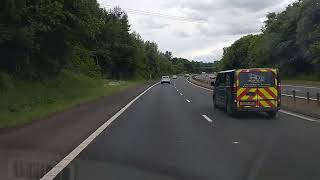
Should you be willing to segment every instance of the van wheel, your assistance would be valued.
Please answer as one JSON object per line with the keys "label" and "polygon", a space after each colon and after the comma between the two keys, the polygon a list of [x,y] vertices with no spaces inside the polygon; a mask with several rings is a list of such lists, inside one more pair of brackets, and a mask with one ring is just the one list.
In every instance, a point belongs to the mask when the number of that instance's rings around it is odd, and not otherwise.
{"label": "van wheel", "polygon": [[229,101],[230,100],[227,100],[226,109],[228,115],[233,116],[235,112],[234,111],[233,107],[231,107],[231,105]]}
{"label": "van wheel", "polygon": [[268,113],[267,111],[268,116],[273,119],[274,118],[276,117],[277,112],[273,111],[269,111]]}

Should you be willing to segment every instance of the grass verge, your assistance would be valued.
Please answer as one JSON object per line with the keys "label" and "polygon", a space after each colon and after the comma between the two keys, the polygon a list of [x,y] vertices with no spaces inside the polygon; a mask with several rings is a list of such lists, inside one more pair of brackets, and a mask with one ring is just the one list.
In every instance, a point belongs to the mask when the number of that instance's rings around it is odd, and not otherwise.
{"label": "grass verge", "polygon": [[281,81],[283,85],[284,84],[293,85],[297,85],[312,86],[319,86],[320,88],[320,81],[316,81],[300,80],[287,80],[285,79]]}
{"label": "grass verge", "polygon": [[63,71],[58,77],[48,79],[40,81],[20,81],[14,80],[14,86],[8,90],[0,92],[0,128],[5,128],[18,126],[30,123],[34,120],[43,118],[60,111],[64,110],[93,99],[126,89],[132,86],[144,83],[145,80],[122,81],[110,80],[104,80],[97,78],[93,78],[67,71]]}
{"label": "grass verge", "polygon": [[291,77],[283,77],[282,80],[282,84],[298,85],[313,86],[320,86],[320,73],[315,73],[317,74],[307,75],[299,75]]}

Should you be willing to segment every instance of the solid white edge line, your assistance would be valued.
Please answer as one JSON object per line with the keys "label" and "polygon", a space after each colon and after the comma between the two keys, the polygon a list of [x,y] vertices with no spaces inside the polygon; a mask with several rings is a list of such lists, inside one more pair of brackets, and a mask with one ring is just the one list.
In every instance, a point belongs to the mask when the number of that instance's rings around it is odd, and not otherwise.
{"label": "solid white edge line", "polygon": [[189,104],[191,101],[187,99],[186,100]]}
{"label": "solid white edge line", "polygon": [[[306,120],[312,122],[320,122],[320,120],[313,119],[305,116],[303,115],[298,114],[291,112],[283,110],[280,110],[279,112],[293,116],[298,117],[298,118]],[[198,87],[209,91],[214,91],[200,86],[196,85],[188,80],[186,81],[193,85]],[[285,96],[287,96],[286,94]]]}
{"label": "solid white edge line", "polygon": [[203,115],[202,115],[208,122],[212,123],[214,121],[208,117],[209,116]]}
{"label": "solid white edge line", "polygon": [[307,117],[303,115],[298,114],[291,112],[283,110],[280,110],[279,112],[290,115],[296,117],[306,120],[312,122],[320,122],[320,121],[312,118]]}
{"label": "solid white edge line", "polygon": [[193,83],[189,81],[189,78],[187,78],[187,82],[195,86],[209,91],[213,92],[213,90],[203,87],[200,86]]}
{"label": "solid white edge line", "polygon": [[85,140],[79,145],[63,159],[56,165],[47,173],[39,180],[52,180],[67,166],[89,145],[95,138],[99,135],[115,120],[127,109],[136,101],[147,92],[155,86],[159,84],[161,82],[158,82],[147,89],[135,98],[132,100],[125,106],[109,119]]}

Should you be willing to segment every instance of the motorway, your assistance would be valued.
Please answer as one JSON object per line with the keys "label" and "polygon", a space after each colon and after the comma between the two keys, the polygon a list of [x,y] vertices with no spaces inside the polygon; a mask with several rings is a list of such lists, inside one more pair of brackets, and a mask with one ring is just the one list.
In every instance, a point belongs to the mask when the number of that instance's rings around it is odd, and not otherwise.
{"label": "motorway", "polygon": [[205,180],[238,180],[246,179],[251,180],[255,179],[264,180],[299,180],[303,179],[314,180],[320,179],[320,142],[320,124],[282,113],[278,114],[277,118],[273,120],[262,114],[242,114],[236,118],[228,117],[225,112],[213,108],[211,92],[190,84],[184,77],[179,77],[170,84],[158,84],[144,94],[116,119],[79,154],[55,179],[62,180],[106,179],[111,180],[125,179],[154,180],[160,179]]}

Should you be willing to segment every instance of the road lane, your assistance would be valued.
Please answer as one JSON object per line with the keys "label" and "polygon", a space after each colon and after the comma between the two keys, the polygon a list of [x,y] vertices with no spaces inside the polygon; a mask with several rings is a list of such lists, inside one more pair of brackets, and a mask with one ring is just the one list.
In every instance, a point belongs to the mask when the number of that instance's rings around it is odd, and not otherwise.
{"label": "road lane", "polygon": [[[123,114],[104,132],[87,147],[80,155],[58,178],[66,179],[68,172],[74,175],[75,179],[204,179],[319,179],[320,175],[318,168],[320,164],[320,159],[317,154],[320,150],[320,146],[317,142],[320,136],[320,129],[319,124],[306,121],[284,114],[280,114],[275,121],[262,114],[244,114],[236,119],[228,117],[224,112],[213,108],[212,103],[211,92],[199,88],[188,83],[185,78],[180,77],[176,80],[173,80],[176,87],[172,85],[158,85],[144,95]],[[214,127],[204,119],[203,114],[214,121]],[[191,100],[189,104],[185,99]],[[183,93],[182,97],[179,92]]]}
{"label": "road lane", "polygon": [[[110,163],[127,167],[131,167],[155,174],[159,174],[165,177],[170,177],[176,179],[221,179],[227,177],[231,179],[241,176],[246,172],[243,166],[243,161],[236,163],[231,160],[237,157],[249,157],[251,153],[232,148],[233,144],[231,142],[219,142],[212,139],[215,133],[214,129],[205,121],[203,121],[201,114],[193,112],[192,103],[187,103],[184,98],[177,93],[172,86],[163,84],[157,86],[139,100],[111,125],[109,130],[99,136],[79,157],[82,164],[86,160]],[[93,176],[92,172],[82,172],[81,176],[86,177]],[[106,171],[104,179],[115,179],[107,175],[115,175]],[[231,175],[229,169],[233,172]]]}
{"label": "road lane", "polygon": [[[262,114],[244,114],[236,119],[228,117],[223,111],[205,107],[211,104],[211,108],[213,107],[209,98],[212,92],[198,88],[199,93],[193,93],[193,89],[198,87],[191,85],[193,84],[186,83],[184,88],[186,92],[184,93],[194,97],[190,99],[200,99],[197,101],[193,100],[194,109],[208,110],[206,113],[216,118],[217,130],[222,130],[221,134],[224,136],[238,137],[240,142],[247,142],[253,145],[253,147],[249,147],[256,149],[256,157],[254,158],[251,171],[259,171],[257,172],[250,172],[248,176],[249,177],[253,176],[250,174],[255,174],[254,179],[301,179],[301,177],[309,177],[304,179],[319,179],[320,174],[316,169],[320,164],[320,160],[319,156],[315,156],[320,149],[319,145],[314,143],[314,141],[318,141],[320,137],[320,128],[318,123],[314,123],[295,117],[280,112],[275,121]],[[257,167],[256,162],[260,162],[261,160],[262,162],[258,170],[254,167]],[[203,102],[203,98],[209,99]],[[207,97],[205,94],[207,91]]]}

